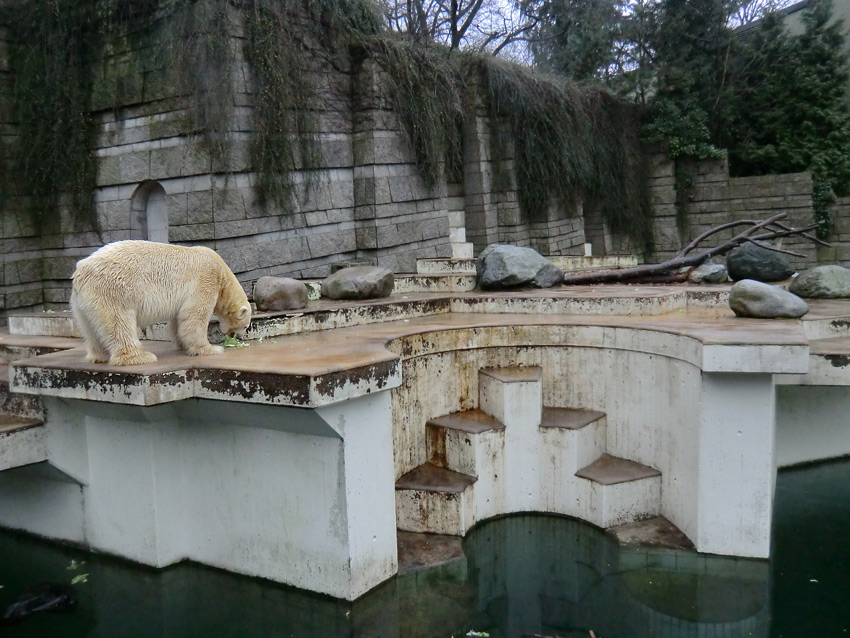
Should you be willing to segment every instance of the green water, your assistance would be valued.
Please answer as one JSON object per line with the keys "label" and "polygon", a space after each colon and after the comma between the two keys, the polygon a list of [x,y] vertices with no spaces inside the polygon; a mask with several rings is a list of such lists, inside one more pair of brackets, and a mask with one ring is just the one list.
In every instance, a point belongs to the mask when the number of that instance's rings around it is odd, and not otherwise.
{"label": "green water", "polygon": [[543,516],[507,517],[475,528],[464,544],[466,560],[397,577],[351,605],[190,564],[157,571],[0,531],[0,609],[7,607],[24,587],[46,581],[67,582],[86,573],[86,582],[75,585],[80,605],[74,614],[37,614],[18,626],[0,628],[0,636],[98,637],[273,637],[324,638],[351,637],[412,638],[461,637],[474,630],[494,638],[517,638],[534,635],[588,638],[592,629],[598,637],[808,638],[850,635],[850,544],[844,540],[850,524],[850,460],[780,473],[777,488],[773,557],[770,562],[704,556],[661,550],[621,550],[601,531],[569,519]]}

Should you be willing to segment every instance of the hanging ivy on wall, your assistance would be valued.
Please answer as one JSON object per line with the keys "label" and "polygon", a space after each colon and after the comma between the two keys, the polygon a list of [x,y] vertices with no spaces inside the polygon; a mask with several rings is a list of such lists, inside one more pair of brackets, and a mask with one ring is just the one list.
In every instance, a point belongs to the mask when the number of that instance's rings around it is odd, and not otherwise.
{"label": "hanging ivy on wall", "polygon": [[19,2],[7,4],[2,8],[4,21],[11,25],[11,31],[16,37],[10,48],[11,69],[15,75],[12,90],[12,115],[17,125],[17,142],[12,152],[14,159],[10,192],[28,196],[28,209],[38,228],[45,229],[52,223],[58,232],[59,193],[64,193],[75,219],[91,227],[93,223],[92,198],[96,175],[96,165],[93,151],[96,127],[88,104],[92,85],[91,64],[102,51],[103,37],[101,23],[105,18],[105,6],[101,3],[82,3],[75,0],[40,0],[35,2]]}
{"label": "hanging ivy on wall", "polygon": [[[496,126],[505,125],[514,149],[513,163],[520,206],[531,219],[545,219],[553,197],[563,210],[574,210],[576,195],[599,200],[606,221],[613,232],[630,236],[646,251],[652,246],[652,235],[649,219],[649,201],[637,112],[601,88],[576,84],[564,78],[541,76],[522,66],[493,58],[482,58],[476,66],[483,79],[490,119]],[[498,157],[504,144],[497,143],[492,150],[498,168],[502,163]],[[497,131],[493,138],[497,140],[505,131]]]}
{"label": "hanging ivy on wall", "polygon": [[[194,137],[210,157],[213,173],[230,171],[238,71],[249,72],[253,103],[249,162],[256,173],[259,199],[290,212],[295,201],[294,170],[314,176],[324,164],[319,143],[321,100],[317,82],[327,64],[341,72],[352,71],[353,55],[370,55],[387,72],[389,92],[425,182],[432,187],[442,179],[461,180],[464,118],[481,102],[497,126],[495,138],[513,147],[519,204],[531,220],[545,214],[553,199],[571,211],[577,194],[599,199],[611,230],[629,234],[646,246],[651,240],[640,146],[628,108],[603,91],[537,75],[528,69],[501,60],[415,44],[383,28],[381,14],[371,0],[231,0],[225,3],[200,0],[16,0],[3,9],[17,40],[10,57],[15,79],[14,108],[19,131],[16,181],[26,186],[31,211],[40,224],[57,218],[60,204],[69,206],[76,219],[92,225],[97,172],[95,153],[100,128],[96,119],[101,112],[158,99],[183,100],[188,108],[183,133]],[[152,77],[162,85],[154,98],[149,94]],[[492,150],[497,160],[503,144],[495,143]]]}
{"label": "hanging ivy on wall", "polygon": [[393,104],[405,130],[421,174],[429,188],[435,186],[446,173],[453,180],[460,179],[462,168],[462,125],[465,112],[462,99],[463,87],[462,73],[456,58],[446,47],[416,45],[413,41],[388,35],[371,41],[371,53],[387,73]]}

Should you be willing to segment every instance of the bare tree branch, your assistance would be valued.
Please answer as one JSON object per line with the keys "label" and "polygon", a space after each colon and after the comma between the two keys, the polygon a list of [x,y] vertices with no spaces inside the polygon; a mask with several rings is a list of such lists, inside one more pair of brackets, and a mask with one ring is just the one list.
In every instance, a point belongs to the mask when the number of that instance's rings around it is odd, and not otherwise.
{"label": "bare tree branch", "polygon": [[[814,238],[806,237],[808,230],[812,230],[814,225],[798,229],[778,224],[778,220],[786,217],[787,213],[779,213],[763,221],[745,220],[727,223],[704,232],[672,259],[656,264],[643,264],[635,267],[565,275],[564,285],[611,283],[626,281],[659,282],[659,277],[666,281],[680,281],[687,277],[687,272],[683,277],[679,270],[683,268],[692,268],[700,265],[712,257],[725,254],[746,242],[760,242],[790,236],[801,236],[816,242]],[[691,253],[705,239],[719,232],[745,225],[747,229],[722,243],[699,254]],[[772,250],[800,257],[804,255],[769,246],[761,246]],[[778,225],[782,227],[778,230],[772,230],[756,235],[758,232]]]}

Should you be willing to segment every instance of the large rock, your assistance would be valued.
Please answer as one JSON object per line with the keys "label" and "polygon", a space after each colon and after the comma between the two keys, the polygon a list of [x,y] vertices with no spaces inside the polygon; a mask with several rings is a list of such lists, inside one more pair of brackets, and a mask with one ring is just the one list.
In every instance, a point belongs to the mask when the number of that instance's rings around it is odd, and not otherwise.
{"label": "large rock", "polygon": [[729,295],[729,306],[737,316],[761,318],[799,318],[806,314],[809,308],[804,300],[780,287],[753,280],[743,280],[736,283],[731,287]]}
{"label": "large rock", "polygon": [[737,281],[748,279],[765,282],[781,281],[790,277],[795,271],[786,255],[763,247],[751,242],[747,242],[729,253],[727,257],[727,267],[729,276],[732,280]]}
{"label": "large rock", "polygon": [[308,297],[307,286],[299,280],[283,277],[264,276],[257,280],[253,289],[254,301],[259,311],[273,311],[301,309],[307,307]]}
{"label": "large rock", "polygon": [[788,290],[801,297],[810,298],[843,298],[850,297],[850,269],[835,265],[825,265],[816,267],[802,272],[792,283]]}
{"label": "large rock", "polygon": [[707,284],[722,283],[726,282],[728,278],[727,268],[723,264],[705,263],[692,270],[688,277],[689,282],[698,284],[703,283]]}
{"label": "large rock", "polygon": [[322,283],[321,296],[336,300],[368,299],[386,297],[390,295],[393,289],[394,281],[393,272],[387,268],[374,266],[359,266],[341,269],[327,278]]}
{"label": "large rock", "polygon": [[483,289],[504,289],[530,285],[541,288],[547,288],[562,282],[565,274],[534,249],[510,245],[490,244],[479,256],[476,263],[478,286]]}

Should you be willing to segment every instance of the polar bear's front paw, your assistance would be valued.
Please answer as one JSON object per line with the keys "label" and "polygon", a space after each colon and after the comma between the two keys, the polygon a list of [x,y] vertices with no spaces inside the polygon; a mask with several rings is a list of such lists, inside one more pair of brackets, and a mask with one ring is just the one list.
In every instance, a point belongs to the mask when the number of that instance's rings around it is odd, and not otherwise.
{"label": "polar bear's front paw", "polygon": [[152,353],[140,349],[138,350],[123,352],[117,352],[112,355],[108,364],[116,366],[140,365],[157,362],[157,357]]}
{"label": "polar bear's front paw", "polygon": [[187,354],[194,356],[203,356],[221,354],[226,350],[221,346],[206,344],[207,345],[187,349]]}

